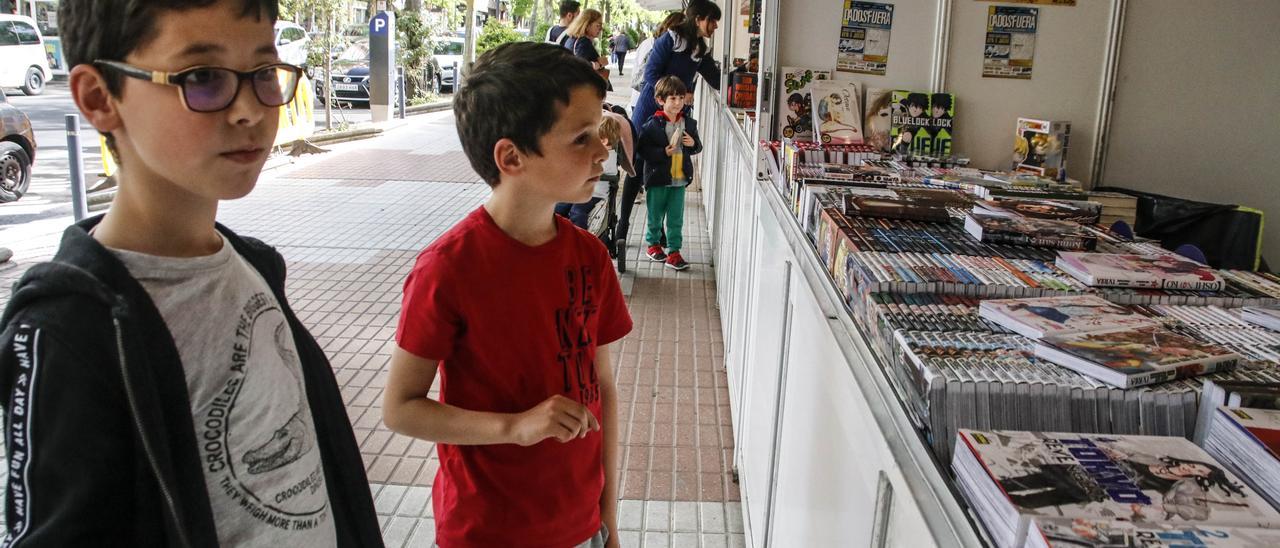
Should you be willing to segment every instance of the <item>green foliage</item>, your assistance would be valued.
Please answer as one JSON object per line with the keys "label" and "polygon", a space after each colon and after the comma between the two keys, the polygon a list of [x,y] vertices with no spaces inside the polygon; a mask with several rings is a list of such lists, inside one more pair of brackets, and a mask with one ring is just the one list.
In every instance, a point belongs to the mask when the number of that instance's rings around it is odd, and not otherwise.
{"label": "green foliage", "polygon": [[526,18],[532,14],[535,4],[535,0],[511,0],[511,15],[516,18]]}
{"label": "green foliage", "polygon": [[510,24],[497,20],[497,18],[489,18],[482,30],[476,42],[476,51],[477,55],[484,52],[506,43],[521,41],[523,38]]}
{"label": "green foliage", "polygon": [[398,64],[405,69],[406,91],[406,98],[411,100],[424,94],[430,89],[430,82],[426,64],[435,42],[431,28],[425,23],[421,14],[405,11],[396,20]]}
{"label": "green foliage", "polygon": [[538,24],[530,34],[529,39],[535,42],[540,41],[544,38],[551,27],[554,23],[552,20]]}
{"label": "green foliage", "polygon": [[632,48],[638,47],[643,40],[644,39],[641,32],[634,27],[627,27],[624,31],[629,37]]}

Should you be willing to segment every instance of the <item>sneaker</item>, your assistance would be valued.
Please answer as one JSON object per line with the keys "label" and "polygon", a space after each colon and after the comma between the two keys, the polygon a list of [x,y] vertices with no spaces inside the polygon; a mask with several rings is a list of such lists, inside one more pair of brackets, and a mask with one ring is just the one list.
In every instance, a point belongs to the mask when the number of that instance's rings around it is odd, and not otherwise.
{"label": "sneaker", "polygon": [[679,271],[687,270],[690,266],[682,257],[678,250],[667,255],[665,262],[665,267]]}
{"label": "sneaker", "polygon": [[663,248],[659,245],[649,245],[646,255],[653,261],[660,262],[668,260],[668,256],[664,253]]}

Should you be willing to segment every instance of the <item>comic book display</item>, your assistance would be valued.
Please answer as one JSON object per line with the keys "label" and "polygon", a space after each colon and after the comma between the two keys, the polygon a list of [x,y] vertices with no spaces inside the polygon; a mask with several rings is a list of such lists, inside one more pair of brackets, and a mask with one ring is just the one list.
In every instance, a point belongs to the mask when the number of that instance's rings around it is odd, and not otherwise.
{"label": "comic book display", "polygon": [[1256,491],[1274,505],[1280,505],[1280,410],[1270,408],[1232,407],[1226,405],[1217,407],[1208,426],[1203,445],[1206,451],[1225,464],[1229,470],[1243,478]]}
{"label": "comic book display", "polygon": [[1070,122],[1044,120],[1029,118],[1018,118],[1014,140],[1013,171],[1033,174],[1059,181],[1066,180],[1066,153],[1069,145],[1070,129]]}
{"label": "comic book display", "polygon": [[778,137],[799,141],[814,141],[812,103],[809,88],[814,81],[831,79],[831,71],[794,67],[783,67],[781,77],[781,90],[780,96],[785,105],[778,117]]}
{"label": "comic book display", "polygon": [[1280,515],[1266,500],[1210,455],[1184,438],[1168,437],[961,429],[957,438],[952,466],[960,488],[999,548],[1033,545],[1033,537],[1059,534],[1058,528],[1042,531],[1040,518],[1100,520],[1123,520],[1138,526],[1220,526],[1250,528],[1272,528],[1280,526]]}
{"label": "comic book display", "polygon": [[865,143],[880,151],[887,152],[891,149],[892,141],[890,135],[892,123],[892,90],[873,88],[867,88],[866,93],[863,126]]}
{"label": "comic book display", "polygon": [[[1271,273],[1214,269],[1170,253],[1153,240],[1122,237],[1094,220],[1105,220],[1105,204],[1095,202],[1071,179],[1060,181],[1034,173],[990,172],[968,167],[963,159],[879,154],[871,143],[871,124],[864,124],[868,142],[858,145],[782,142],[768,149],[778,155],[778,187],[819,262],[870,347],[912,424],[942,463],[960,458],[957,441],[961,431],[1087,432],[1096,437],[1165,436],[1186,441],[1213,420],[1201,407],[1248,403],[1260,408],[1280,406],[1266,391],[1280,385],[1280,334],[1260,317],[1280,306],[1280,278]],[[1168,511],[1200,515],[1206,505],[1213,515],[1266,502],[1257,495],[1198,497],[1199,491],[1147,482],[1175,501],[1091,515],[1063,516],[1055,509],[1026,513],[1024,539],[1007,545],[1049,546],[1102,545],[1110,540],[1139,539],[1146,545],[1161,546],[1153,539],[1217,531],[1213,540],[1250,546],[1272,522],[1163,519]],[[971,232],[965,223],[982,214],[1003,219],[1063,221],[1061,234],[1096,240],[1093,251],[1064,251],[1032,244],[1030,239],[1002,240]],[[1018,529],[983,517],[982,522],[993,538]],[[991,493],[964,492],[971,506],[994,505]],[[1008,523],[1025,523],[1016,511]],[[902,109],[902,96],[888,108]],[[866,112],[876,111],[869,98]]]}
{"label": "comic book display", "polygon": [[1221,289],[1224,284],[1223,279],[1210,267],[1170,253],[1154,255],[1061,252],[1055,265],[1090,286],[1180,289],[1211,291]]}
{"label": "comic book display", "polygon": [[1219,407],[1224,406],[1230,408],[1245,407],[1270,410],[1280,410],[1280,383],[1240,381],[1206,381],[1202,390],[1195,434],[1192,438],[1197,444],[1203,445],[1209,427],[1213,422],[1213,415],[1217,413]]}
{"label": "comic book display", "polygon": [[955,115],[955,96],[947,93],[925,93],[902,90],[895,90],[890,94],[891,104],[890,147],[893,153],[899,155],[948,156],[953,153],[953,119]]}
{"label": "comic book display", "polygon": [[1130,388],[1210,373],[1235,366],[1240,359],[1239,355],[1225,348],[1156,326],[1129,329],[1047,336],[1040,339],[1035,349],[1036,356],[1120,388]]}
{"label": "comic book display", "polygon": [[824,144],[850,145],[863,143],[862,122],[860,100],[861,95],[857,85],[852,82],[829,80],[819,80],[812,83],[809,89],[812,106],[813,125],[815,140]]}

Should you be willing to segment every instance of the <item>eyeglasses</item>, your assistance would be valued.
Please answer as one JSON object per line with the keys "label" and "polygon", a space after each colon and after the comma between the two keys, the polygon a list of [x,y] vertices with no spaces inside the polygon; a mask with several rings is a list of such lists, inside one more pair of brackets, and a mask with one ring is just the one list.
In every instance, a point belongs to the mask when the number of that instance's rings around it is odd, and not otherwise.
{"label": "eyeglasses", "polygon": [[247,72],[240,72],[228,68],[209,66],[198,66],[174,73],[146,70],[116,61],[98,60],[93,64],[116,71],[125,76],[160,84],[178,87],[181,98],[188,109],[195,112],[208,113],[222,111],[231,106],[239,95],[242,81],[249,80],[258,102],[267,107],[280,107],[292,101],[303,72],[300,67],[283,63],[267,65]]}

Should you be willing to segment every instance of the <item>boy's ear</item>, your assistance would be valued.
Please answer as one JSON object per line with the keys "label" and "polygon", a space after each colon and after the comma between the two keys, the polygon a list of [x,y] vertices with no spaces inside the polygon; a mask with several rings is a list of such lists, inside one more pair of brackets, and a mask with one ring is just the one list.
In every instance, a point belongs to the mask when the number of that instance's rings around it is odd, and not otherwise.
{"label": "boy's ear", "polygon": [[117,106],[104,78],[98,68],[88,64],[80,64],[71,69],[69,76],[69,86],[75,103],[82,114],[100,133],[108,133],[121,128],[122,124]]}
{"label": "boy's ear", "polygon": [[494,162],[501,174],[508,175],[521,175],[525,169],[524,154],[514,142],[509,138],[502,138],[494,145]]}

